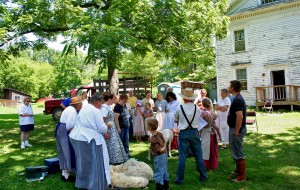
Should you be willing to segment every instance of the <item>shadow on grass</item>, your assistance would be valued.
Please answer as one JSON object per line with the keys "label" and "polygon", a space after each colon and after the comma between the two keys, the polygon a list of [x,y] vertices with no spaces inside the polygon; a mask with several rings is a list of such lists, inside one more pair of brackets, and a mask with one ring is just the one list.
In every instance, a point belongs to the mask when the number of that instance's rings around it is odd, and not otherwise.
{"label": "shadow on grass", "polygon": [[[169,158],[169,163],[168,167],[170,176],[170,189],[176,190],[220,189],[297,189],[300,185],[299,176],[300,178],[300,162],[299,158],[300,152],[300,127],[295,127],[286,130],[285,132],[272,135],[257,133],[248,133],[245,139],[245,151],[247,162],[247,182],[236,184],[227,179],[228,174],[233,170],[235,166],[231,157],[228,149],[219,151],[219,167],[214,172],[207,172],[209,178],[207,182],[202,183],[198,180],[199,174],[196,169],[195,158],[188,158],[186,162],[185,177],[185,183],[181,186],[177,186],[171,182],[175,180],[178,161],[178,154],[176,150],[172,152],[173,157]],[[1,155],[0,160],[0,189],[74,189],[74,184],[66,183],[61,182],[59,173],[46,177],[44,181],[40,183],[26,183],[24,175],[18,175],[24,173],[25,166],[33,166],[44,165],[44,159],[58,156],[57,155],[54,135],[55,123],[50,116],[40,115],[35,115],[35,130],[30,133],[33,147],[24,150],[20,150],[20,134],[18,121],[18,117],[14,114],[1,115],[0,128],[0,135],[1,139],[0,146]],[[146,158],[148,153],[149,142],[136,143],[135,141],[130,141],[130,149],[132,157],[149,164],[154,170],[153,157],[149,162]],[[149,190],[155,189],[155,183],[151,182],[148,187]]]}
{"label": "shadow on grass", "polygon": [[247,158],[247,174],[248,180],[252,183],[264,184],[265,188],[269,189],[273,188],[286,189],[297,189],[300,185],[300,180],[299,182],[300,174],[300,162],[298,158],[300,154],[300,148],[299,144],[300,140],[300,126],[295,128],[289,129],[282,133],[270,135],[255,133],[251,133],[247,136],[245,150]]}
{"label": "shadow on grass", "polygon": [[[168,169],[169,169],[171,188],[173,190],[186,189],[190,190],[202,188],[207,189],[296,189],[300,187],[300,162],[298,158],[300,154],[300,148],[299,144],[300,140],[300,127],[289,129],[286,132],[272,135],[269,135],[257,133],[248,133],[245,139],[244,148],[246,156],[247,182],[235,184],[230,181],[227,177],[234,168],[235,164],[230,155],[229,149],[221,150],[219,152],[219,167],[214,172],[208,171],[207,173],[209,178],[207,182],[203,183],[198,181],[199,174],[196,169],[195,158],[189,158],[186,160],[185,179],[185,183],[179,187],[171,182],[175,180],[176,176],[178,160],[178,154],[176,150],[172,152],[173,157],[169,159]],[[149,164],[154,170],[153,157],[152,155],[152,161],[148,161],[146,158],[148,154],[147,148],[150,145],[146,142],[141,143],[131,143],[131,150],[138,153],[133,154],[134,157]],[[155,189],[155,185],[153,181],[149,185],[149,189]],[[147,149],[146,150],[136,151],[142,147]]]}

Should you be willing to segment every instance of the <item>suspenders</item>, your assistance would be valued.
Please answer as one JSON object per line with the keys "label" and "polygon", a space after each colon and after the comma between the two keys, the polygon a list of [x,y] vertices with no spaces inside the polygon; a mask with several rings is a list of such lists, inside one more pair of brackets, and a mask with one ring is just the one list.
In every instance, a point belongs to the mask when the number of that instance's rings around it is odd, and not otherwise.
{"label": "suspenders", "polygon": [[183,109],[183,107],[181,104],[180,107],[184,116],[186,120],[189,125],[187,128],[188,130],[188,128],[192,128],[192,124],[194,120],[196,112],[196,105],[194,105],[195,107],[194,114],[192,119],[191,122],[189,121]]}

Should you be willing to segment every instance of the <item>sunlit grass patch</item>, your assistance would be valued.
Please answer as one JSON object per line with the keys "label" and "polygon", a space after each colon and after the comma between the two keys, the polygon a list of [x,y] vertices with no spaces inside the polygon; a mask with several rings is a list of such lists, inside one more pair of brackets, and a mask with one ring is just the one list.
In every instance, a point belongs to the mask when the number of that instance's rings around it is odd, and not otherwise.
{"label": "sunlit grass patch", "polygon": [[[176,177],[178,161],[178,151],[172,151],[172,156],[168,160],[169,164],[168,166],[170,177],[170,190],[195,190],[204,189],[211,190],[218,189],[222,190],[241,189],[250,190],[263,189],[298,189],[300,185],[300,159],[298,158],[300,154],[300,112],[293,113],[275,114],[271,116],[259,114],[257,119],[258,121],[259,132],[257,133],[251,130],[245,137],[244,148],[246,159],[246,168],[247,182],[236,184],[232,183],[227,177],[235,166],[230,154],[229,148],[219,151],[219,167],[214,172],[208,171],[208,181],[203,183],[198,180],[199,174],[196,169],[195,159],[192,157],[186,159],[185,182],[181,187],[173,183]],[[28,183],[25,181],[24,168],[28,166],[35,166],[44,165],[44,159],[48,158],[57,157],[57,153],[54,135],[56,122],[53,121],[50,115],[46,115],[39,114],[35,115],[35,130],[30,133],[30,143],[34,146],[20,151],[20,135],[17,112],[2,115],[0,115],[0,189],[10,190],[21,189],[27,190],[36,189],[50,190],[57,189],[63,190],[76,189],[72,183],[64,183],[60,181],[60,173],[48,175],[42,182],[36,183]],[[130,153],[132,157],[149,164],[154,170],[153,159],[153,155],[150,162],[146,159],[149,149],[149,142],[136,143],[134,139],[130,143]],[[155,183],[151,181],[147,189],[151,190],[155,189]],[[4,112],[0,107],[0,113]]]}

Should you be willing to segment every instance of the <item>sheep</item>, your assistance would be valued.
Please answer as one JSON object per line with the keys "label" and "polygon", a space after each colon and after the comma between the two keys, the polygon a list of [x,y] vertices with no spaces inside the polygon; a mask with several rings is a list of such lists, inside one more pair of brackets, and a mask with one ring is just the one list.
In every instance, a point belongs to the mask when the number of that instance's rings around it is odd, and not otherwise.
{"label": "sheep", "polygon": [[113,166],[113,165],[110,166],[111,182],[112,187],[131,188],[140,188],[145,187],[148,185],[149,181],[153,180],[153,171],[151,167],[147,164],[143,162],[137,161],[136,159],[132,158],[126,162],[122,164]]}

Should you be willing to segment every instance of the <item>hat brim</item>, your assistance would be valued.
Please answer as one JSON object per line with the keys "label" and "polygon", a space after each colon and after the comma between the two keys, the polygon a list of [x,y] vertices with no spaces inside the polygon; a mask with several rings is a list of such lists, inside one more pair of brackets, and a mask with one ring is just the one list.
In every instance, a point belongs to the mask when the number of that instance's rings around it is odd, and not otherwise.
{"label": "hat brim", "polygon": [[189,97],[190,96],[186,96],[181,93],[179,93],[177,94],[183,98],[183,99],[190,100],[195,100],[198,96],[198,95],[193,93],[193,96]]}

